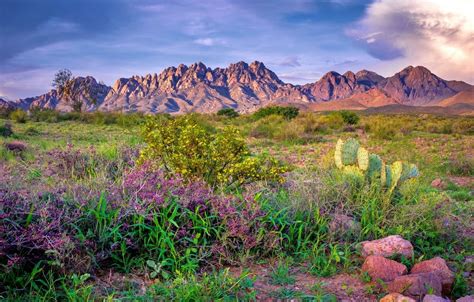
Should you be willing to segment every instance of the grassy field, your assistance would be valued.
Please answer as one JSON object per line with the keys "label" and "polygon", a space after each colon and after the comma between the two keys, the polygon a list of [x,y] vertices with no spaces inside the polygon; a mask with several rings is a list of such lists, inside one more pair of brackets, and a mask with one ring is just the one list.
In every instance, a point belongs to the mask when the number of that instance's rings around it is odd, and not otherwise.
{"label": "grassy field", "polygon": [[[473,255],[474,119],[465,117],[441,117],[425,115],[358,115],[337,112],[329,114],[301,113],[296,117],[279,114],[238,116],[196,115],[175,118],[163,115],[154,117],[96,114],[72,115],[66,118],[49,111],[37,116],[0,120],[0,126],[10,123],[13,134],[0,137],[0,300],[61,300],[76,301],[99,300],[166,300],[189,301],[292,299],[315,301],[334,301],[351,298],[360,301],[375,301],[387,293],[385,284],[361,272],[360,242],[397,234],[412,242],[416,253],[412,259],[401,259],[409,268],[418,262],[437,256],[444,258],[456,275],[450,298],[472,294],[473,279],[466,258]],[[376,182],[338,169],[333,161],[337,139],[356,138],[369,152],[378,154],[387,164],[399,160],[417,165],[420,175],[401,184],[390,193]],[[338,216],[348,219],[350,223],[337,223]]]}

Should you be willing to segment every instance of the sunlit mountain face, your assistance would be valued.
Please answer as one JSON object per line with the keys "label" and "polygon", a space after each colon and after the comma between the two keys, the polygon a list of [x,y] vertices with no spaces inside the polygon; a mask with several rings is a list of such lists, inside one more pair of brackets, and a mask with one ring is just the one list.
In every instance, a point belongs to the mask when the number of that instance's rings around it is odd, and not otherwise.
{"label": "sunlit mountain face", "polygon": [[440,0],[408,1],[381,0],[375,1],[349,0],[320,0],[270,1],[228,0],[193,1],[189,0],[167,1],[136,0],[66,1],[5,0],[0,3],[0,93],[8,99],[24,98],[42,94],[49,89],[53,75],[58,69],[68,68],[77,76],[91,76],[111,87],[117,78],[157,73],[169,66],[190,65],[195,62],[205,62],[207,66],[226,66],[239,61],[261,61],[284,82],[301,85],[315,82],[330,70],[343,74],[347,71],[371,70],[385,77],[391,76],[408,66],[424,66],[441,78],[473,83],[473,64],[469,57],[474,51],[474,19],[469,15],[474,9],[474,2],[467,0],[444,1]]}

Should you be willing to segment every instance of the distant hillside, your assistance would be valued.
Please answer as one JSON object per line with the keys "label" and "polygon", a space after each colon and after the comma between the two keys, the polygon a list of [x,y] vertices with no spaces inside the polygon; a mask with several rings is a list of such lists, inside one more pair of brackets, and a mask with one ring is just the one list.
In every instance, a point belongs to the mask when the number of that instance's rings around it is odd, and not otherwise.
{"label": "distant hillside", "polygon": [[[167,68],[160,73],[119,79],[110,87],[99,83],[91,76],[75,78],[72,87],[72,97],[68,99],[62,94],[54,90],[42,95],[5,103],[25,109],[35,106],[66,111],[72,110],[71,99],[83,102],[83,111],[100,111],[147,112],[151,113],[162,112],[175,113],[198,112],[215,112],[220,109],[230,107],[242,112],[251,112],[259,108],[274,104],[296,104],[312,110],[334,110],[345,109],[358,110],[395,104],[414,106],[445,106],[464,102],[472,93],[473,86],[459,81],[449,81],[439,78],[423,66],[414,67],[410,66],[390,77],[385,78],[373,72],[365,70],[354,73],[350,71],[342,74],[332,71],[327,73],[318,81],[304,85],[294,85],[281,81],[275,73],[267,68],[263,63],[257,61],[250,64],[239,62],[224,68],[211,69],[202,63]],[[455,97],[450,101],[446,100]]]}

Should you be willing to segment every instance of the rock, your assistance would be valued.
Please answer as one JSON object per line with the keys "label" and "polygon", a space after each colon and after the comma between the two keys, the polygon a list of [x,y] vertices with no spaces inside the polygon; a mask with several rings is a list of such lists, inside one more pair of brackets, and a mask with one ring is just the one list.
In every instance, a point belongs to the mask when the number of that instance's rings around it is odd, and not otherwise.
{"label": "rock", "polygon": [[431,183],[431,185],[433,188],[442,189],[445,187],[445,184],[441,178],[438,178],[434,179]]}
{"label": "rock", "polygon": [[413,255],[413,247],[411,243],[398,235],[393,235],[378,240],[370,241],[365,241],[361,243],[361,248],[362,256],[366,257],[372,255],[387,257],[391,257],[397,255],[402,255],[410,259]]}
{"label": "rock", "polygon": [[442,291],[442,285],[440,277],[434,273],[420,273],[418,274],[414,274],[406,275],[398,277],[388,285],[388,290],[391,292],[395,292],[403,294],[414,298],[420,300],[428,293],[440,296]]}
{"label": "rock", "polygon": [[398,293],[390,293],[382,298],[379,302],[416,302],[415,300],[409,297],[402,295]]}
{"label": "rock", "polygon": [[330,223],[329,226],[330,231],[338,236],[341,236],[347,234],[355,234],[359,232],[360,230],[360,224],[353,219],[352,217],[342,214],[334,214]]}
{"label": "rock", "polygon": [[470,273],[474,272],[474,256],[467,256],[464,262],[464,264],[466,271]]}
{"label": "rock", "polygon": [[436,274],[440,277],[442,284],[443,289],[443,293],[448,294],[450,293],[455,278],[454,273],[450,270],[446,264],[445,260],[439,257],[436,257],[429,260],[423,261],[414,265],[411,271],[412,274],[423,273],[429,273],[431,272]]}
{"label": "rock", "polygon": [[11,151],[21,152],[26,150],[27,146],[27,144],[23,142],[19,141],[13,141],[5,143],[5,148]]}
{"label": "rock", "polygon": [[474,296],[472,295],[468,296],[462,297],[456,300],[456,302],[474,302]]}
{"label": "rock", "polygon": [[362,271],[367,272],[372,279],[375,280],[380,279],[386,282],[391,281],[398,277],[407,273],[407,267],[404,265],[395,261],[385,258],[381,256],[368,256],[365,260],[362,266]]}
{"label": "rock", "polygon": [[423,299],[423,301],[421,302],[450,302],[450,300],[442,298],[442,297],[434,295],[426,295]]}

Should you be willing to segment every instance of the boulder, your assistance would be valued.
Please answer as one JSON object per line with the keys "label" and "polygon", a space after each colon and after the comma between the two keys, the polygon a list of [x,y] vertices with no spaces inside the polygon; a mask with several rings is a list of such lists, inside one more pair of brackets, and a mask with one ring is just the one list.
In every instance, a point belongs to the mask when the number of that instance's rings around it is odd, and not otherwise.
{"label": "boulder", "polygon": [[444,298],[439,296],[433,295],[429,294],[431,295],[427,295],[424,297],[422,302],[450,302],[450,300]]}
{"label": "boulder", "polygon": [[380,256],[385,257],[391,257],[397,255],[402,255],[410,259],[413,255],[413,247],[411,243],[398,235],[393,235],[384,238],[372,241],[365,241],[361,243],[361,250],[362,256],[366,257],[370,255]]}
{"label": "boulder", "polygon": [[393,260],[387,259],[381,256],[368,256],[365,260],[362,266],[362,271],[367,272],[372,279],[375,280],[380,279],[386,282],[393,281],[397,277],[401,276],[407,273],[407,267],[404,265]]}
{"label": "boulder", "polygon": [[462,297],[456,300],[456,302],[474,302],[474,296],[471,295],[469,296]]}
{"label": "boulder", "polygon": [[409,297],[402,295],[398,293],[391,293],[381,298],[379,302],[416,302],[415,300]]}
{"label": "boulder", "polygon": [[429,260],[423,261],[414,265],[411,271],[412,274],[423,273],[429,273],[431,272],[437,274],[440,278],[442,283],[442,287],[443,293],[448,294],[452,291],[451,290],[455,277],[453,272],[449,269],[444,259],[436,257]]}
{"label": "boulder", "polygon": [[329,224],[329,228],[332,233],[337,235],[338,236],[343,236],[347,234],[357,234],[360,230],[360,224],[351,217],[343,214],[334,214]]}
{"label": "boulder", "polygon": [[437,178],[435,179],[431,182],[431,186],[434,188],[440,189],[444,189],[446,186],[446,185],[441,178]]}
{"label": "boulder", "polygon": [[428,293],[436,295],[441,296],[442,289],[442,285],[440,277],[434,273],[420,273],[418,274],[414,274],[406,275],[398,277],[391,282],[388,286],[388,290],[391,292],[395,292],[403,294],[414,298],[420,300]]}

